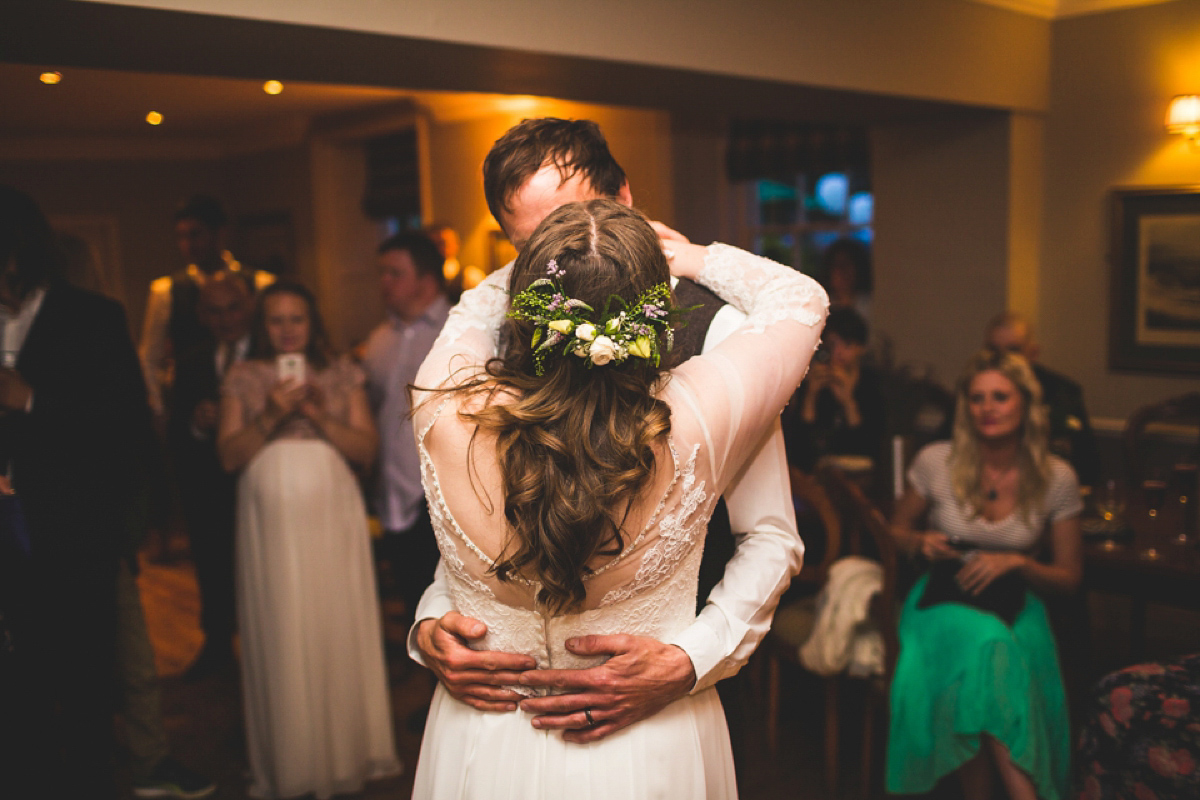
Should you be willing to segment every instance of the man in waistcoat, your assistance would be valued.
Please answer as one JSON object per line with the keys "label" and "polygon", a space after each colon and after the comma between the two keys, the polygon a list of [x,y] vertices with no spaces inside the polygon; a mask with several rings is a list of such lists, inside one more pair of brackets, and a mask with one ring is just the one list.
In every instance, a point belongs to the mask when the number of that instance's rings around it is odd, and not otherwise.
{"label": "man in waistcoat", "polygon": [[197,311],[201,288],[213,276],[227,272],[243,272],[255,292],[273,282],[275,276],[265,271],[243,268],[225,248],[228,229],[228,217],[220,202],[210,196],[196,195],[188,199],[174,215],[176,242],[187,264],[184,269],[152,281],[146,307],[140,353],[152,408],[157,415],[165,412],[164,393],[172,384],[175,361],[211,339],[211,335],[200,319]]}
{"label": "man in waistcoat", "polygon": [[199,293],[198,315],[210,337],[177,358],[168,433],[168,438],[201,599],[201,628],[204,634],[204,646],[185,674],[185,679],[195,680],[236,667],[232,639],[235,631],[234,564],[234,530],[236,479],[221,466],[217,453],[218,407],[221,381],[231,367],[247,358],[254,305],[253,291],[245,273],[225,270],[209,276]]}
{"label": "man in waistcoat", "polygon": [[[529,699],[501,687],[515,683],[515,674],[535,666],[527,656],[471,650],[466,644],[486,634],[485,624],[454,612],[440,571],[423,597],[408,641],[411,656],[432,669],[453,696],[479,709],[501,710],[516,702],[538,715],[542,728],[561,729],[569,742],[595,741],[659,711],[675,699],[710,686],[739,671],[768,630],[778,599],[802,563],[803,546],[796,531],[781,431],[778,422],[740,478],[726,493],[727,517],[718,510],[706,541],[699,597],[708,597],[694,623],[669,643],[638,636],[587,636],[570,648],[578,655],[609,655],[607,662],[588,670],[540,670],[530,685],[550,687],[564,693]],[[624,171],[612,156],[598,126],[589,120],[526,119],[498,139],[484,162],[484,190],[491,213],[519,251],[540,222],[563,203],[607,197],[632,206],[632,197]],[[743,316],[700,285],[681,279],[674,289],[681,307],[696,306],[675,341],[683,359],[714,345],[738,326]],[[750,504],[739,498],[738,485],[778,488],[768,492],[778,502]],[[680,234],[658,225],[666,247]]]}

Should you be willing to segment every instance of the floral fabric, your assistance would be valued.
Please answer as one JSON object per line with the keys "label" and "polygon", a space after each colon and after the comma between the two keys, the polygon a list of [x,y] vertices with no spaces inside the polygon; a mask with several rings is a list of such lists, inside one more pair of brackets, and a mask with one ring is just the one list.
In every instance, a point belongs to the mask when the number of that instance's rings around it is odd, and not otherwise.
{"label": "floral fabric", "polygon": [[1143,664],[1117,671],[1103,678],[1096,688],[1092,713],[1081,734],[1078,762],[1080,769],[1079,800],[1166,800],[1170,798],[1200,798],[1200,653],[1169,664]]}

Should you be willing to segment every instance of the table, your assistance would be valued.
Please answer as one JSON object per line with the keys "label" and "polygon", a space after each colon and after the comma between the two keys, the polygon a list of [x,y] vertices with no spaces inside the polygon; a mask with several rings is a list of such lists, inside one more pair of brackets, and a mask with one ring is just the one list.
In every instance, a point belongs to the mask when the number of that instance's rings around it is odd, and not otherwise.
{"label": "table", "polygon": [[[1131,654],[1135,660],[1144,656],[1145,642],[1146,603],[1153,602],[1200,610],[1200,549],[1195,521],[1185,519],[1184,507],[1173,498],[1164,503],[1156,517],[1150,517],[1143,497],[1134,496],[1124,517],[1133,534],[1109,540],[1087,537],[1084,544],[1084,590],[1126,595],[1131,598]],[[1188,545],[1178,544],[1174,538],[1186,527],[1190,527]]]}

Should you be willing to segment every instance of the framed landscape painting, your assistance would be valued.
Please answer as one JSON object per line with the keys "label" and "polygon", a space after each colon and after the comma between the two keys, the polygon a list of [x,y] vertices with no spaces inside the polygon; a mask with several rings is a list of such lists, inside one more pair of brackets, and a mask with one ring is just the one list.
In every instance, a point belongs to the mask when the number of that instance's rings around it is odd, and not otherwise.
{"label": "framed landscape painting", "polygon": [[1118,189],[1111,193],[1111,283],[1109,364],[1114,369],[1169,373],[1200,373],[1200,186],[1183,187]]}

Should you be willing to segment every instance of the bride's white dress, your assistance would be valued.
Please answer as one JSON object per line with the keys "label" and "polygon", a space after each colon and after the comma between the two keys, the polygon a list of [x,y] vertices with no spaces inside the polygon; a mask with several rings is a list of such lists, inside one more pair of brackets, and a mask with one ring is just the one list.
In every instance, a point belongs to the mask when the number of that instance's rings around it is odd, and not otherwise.
{"label": "bride's white dress", "polygon": [[[598,560],[586,582],[587,596],[581,612],[551,617],[535,607],[536,584],[498,581],[489,571],[505,542],[502,496],[493,439],[480,433],[457,413],[468,405],[459,395],[423,395],[414,419],[424,478],[446,580],[457,611],[487,623],[488,633],[479,648],[532,655],[540,668],[586,668],[599,662],[567,652],[565,640],[583,634],[637,634],[667,640],[694,621],[698,570],[707,521],[718,498],[745,463],[802,378],[817,342],[828,301],[814,281],[791,269],[725,245],[711,245],[698,280],[748,315],[745,324],[716,348],[673,369],[658,394],[673,410],[670,440],[656,453],[658,470],[626,518],[627,545],[619,556]],[[659,713],[592,744],[566,743],[559,732],[534,730],[527,712],[480,712],[454,699],[439,686],[429,715],[412,797],[445,800],[457,798],[609,800],[735,798],[736,784],[723,711],[714,688],[690,694]],[[508,307],[506,269],[463,296],[418,375],[416,386],[448,386],[476,369],[497,352],[496,333]]]}

